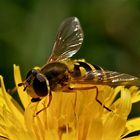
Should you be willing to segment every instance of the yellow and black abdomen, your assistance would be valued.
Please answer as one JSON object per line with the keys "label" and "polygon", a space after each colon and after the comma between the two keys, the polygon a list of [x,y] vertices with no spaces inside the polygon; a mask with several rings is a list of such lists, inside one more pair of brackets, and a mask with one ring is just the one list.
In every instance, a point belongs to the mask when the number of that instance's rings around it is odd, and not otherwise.
{"label": "yellow and black abdomen", "polygon": [[72,61],[68,61],[67,64],[68,67],[71,75],[74,79],[83,78],[83,79],[88,81],[89,80],[99,81],[103,79],[105,79],[106,75],[105,76],[104,71],[100,66],[96,65],[92,65],[88,63],[83,60],[82,61],[80,60],[74,60]]}

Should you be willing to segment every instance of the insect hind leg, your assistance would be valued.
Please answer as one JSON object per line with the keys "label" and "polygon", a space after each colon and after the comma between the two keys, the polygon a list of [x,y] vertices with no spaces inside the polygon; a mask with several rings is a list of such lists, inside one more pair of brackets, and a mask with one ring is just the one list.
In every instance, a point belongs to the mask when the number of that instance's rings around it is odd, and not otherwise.
{"label": "insect hind leg", "polygon": [[110,109],[101,102],[98,98],[99,93],[98,88],[97,86],[91,86],[93,87],[89,87],[77,88],[70,88],[69,86],[69,90],[84,90],[95,89],[96,90],[95,94],[96,93],[95,99],[101,106],[107,110],[107,111],[112,112],[112,110]]}
{"label": "insect hind leg", "polygon": [[95,100],[102,106],[104,106],[102,107],[111,112],[112,112],[112,110],[105,106],[98,98],[98,92],[99,94],[98,89],[98,87],[96,86],[92,87],[95,88],[96,92]]}

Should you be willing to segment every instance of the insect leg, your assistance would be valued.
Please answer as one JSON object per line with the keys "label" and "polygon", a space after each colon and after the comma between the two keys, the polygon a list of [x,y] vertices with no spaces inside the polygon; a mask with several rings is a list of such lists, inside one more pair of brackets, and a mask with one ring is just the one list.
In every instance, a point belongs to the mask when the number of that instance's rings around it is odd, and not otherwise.
{"label": "insect leg", "polygon": [[38,102],[42,99],[38,98],[33,98],[32,97],[31,102]]}
{"label": "insect leg", "polygon": [[105,106],[98,98],[98,92],[99,94],[97,86],[91,86],[93,87],[89,87],[77,88],[71,88],[69,87],[70,90],[82,90],[95,89],[96,90],[96,94],[95,99],[101,106],[104,106],[102,107],[111,112],[112,112],[112,110]]}
{"label": "insect leg", "polygon": [[74,113],[75,119],[77,115],[76,114],[76,107],[77,95],[77,91],[75,94],[75,99],[73,107],[74,105]]}
{"label": "insect leg", "polygon": [[52,98],[52,94],[50,90],[49,96],[49,100],[47,106],[43,108],[37,112],[36,112],[34,117],[44,110],[48,108],[50,105]]}
{"label": "insect leg", "polygon": [[95,100],[102,106],[104,106],[102,107],[109,111],[111,112],[112,110],[105,106],[98,98],[98,90],[97,86],[92,87],[96,89],[96,93]]}

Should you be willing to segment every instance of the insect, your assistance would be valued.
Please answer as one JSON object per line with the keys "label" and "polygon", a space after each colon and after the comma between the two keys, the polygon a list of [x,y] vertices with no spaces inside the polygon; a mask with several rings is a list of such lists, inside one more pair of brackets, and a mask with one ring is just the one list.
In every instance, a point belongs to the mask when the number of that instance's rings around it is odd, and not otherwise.
{"label": "insect", "polygon": [[[96,85],[108,85],[112,86],[123,85],[140,85],[140,81],[139,78],[126,74],[105,70],[99,66],[95,65],[92,65],[86,62],[79,60],[71,60],[70,58],[76,53],[77,53],[81,46],[84,38],[83,31],[79,21],[78,18],[74,17],[70,17],[70,18],[65,19],[60,26],[57,33],[56,38],[52,52],[48,60],[48,61],[42,68],[38,69],[31,69],[28,73],[25,80],[21,83],[17,84],[20,86],[24,86],[24,91],[26,90],[30,95],[32,97],[31,101],[34,102],[38,102],[44,97],[48,95],[49,97],[49,102],[46,108],[50,105],[52,97],[52,91],[59,91],[68,92],[74,90],[79,90],[77,89],[84,90],[88,89],[90,88],[89,87],[80,88],[76,87],[74,88],[70,87],[71,82],[72,83],[89,84],[93,84],[91,88],[96,89],[96,101],[109,111],[112,111],[104,105],[102,105],[102,103],[98,98],[98,89]],[[81,69],[85,69],[83,73]],[[43,110],[40,110],[37,114],[41,112]]]}

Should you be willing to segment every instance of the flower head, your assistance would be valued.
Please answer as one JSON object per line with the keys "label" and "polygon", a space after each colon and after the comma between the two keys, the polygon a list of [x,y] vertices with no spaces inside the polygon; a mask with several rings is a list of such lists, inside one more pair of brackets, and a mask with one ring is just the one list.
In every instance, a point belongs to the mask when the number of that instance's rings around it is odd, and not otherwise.
{"label": "flower head", "polygon": [[[108,86],[97,86],[99,91],[99,95],[98,99],[102,102],[103,105],[100,105],[95,99],[96,93],[96,89],[78,90],[67,93],[63,92],[52,92],[52,100],[50,106],[42,111],[37,115],[34,114],[47,106],[48,102],[48,96],[44,97],[41,101],[33,103],[30,101],[31,99],[29,95],[24,91],[23,92],[23,87],[18,87],[18,83],[22,82],[20,75],[19,67],[14,65],[14,74],[17,91],[23,107],[21,107],[17,101],[13,99],[11,95],[6,92],[2,76],[0,76],[0,133],[1,139],[18,140],[68,140],[122,140],[136,140],[140,139],[140,136],[125,138],[129,133],[140,130],[140,118],[134,118],[128,121],[128,116],[131,110],[131,107],[133,103],[140,101],[140,91],[137,87],[133,86],[128,89],[122,86],[119,86],[115,88]],[[103,107],[104,105],[113,111],[109,111]],[[77,83],[80,87],[84,86]]]}

